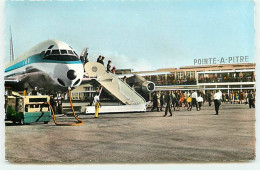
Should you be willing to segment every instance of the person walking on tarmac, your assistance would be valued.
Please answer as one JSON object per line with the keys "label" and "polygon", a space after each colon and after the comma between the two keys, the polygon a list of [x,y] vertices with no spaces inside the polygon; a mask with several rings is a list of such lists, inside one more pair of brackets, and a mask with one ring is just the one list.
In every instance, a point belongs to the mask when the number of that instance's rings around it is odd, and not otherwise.
{"label": "person walking on tarmac", "polygon": [[94,95],[94,97],[92,97],[90,102],[89,106],[92,106],[94,103],[94,98],[96,95],[100,95],[101,90],[101,86],[100,86],[96,88]]}
{"label": "person walking on tarmac", "polygon": [[99,95],[97,92],[94,98],[93,104],[95,105],[95,118],[99,118],[98,115],[100,107],[101,107]]}
{"label": "person walking on tarmac", "polygon": [[157,110],[159,113],[159,109],[157,99],[157,92],[154,92],[152,100],[153,100],[153,106],[151,110],[152,113],[154,109],[158,109]]}
{"label": "person walking on tarmac", "polygon": [[198,98],[197,96],[197,102],[198,106],[197,107],[197,111],[200,111],[201,109],[201,107],[203,102],[203,98],[200,94]]}
{"label": "person walking on tarmac", "polygon": [[54,96],[54,100],[56,104],[56,111],[58,114],[62,114],[63,112],[63,105],[62,104],[63,100],[60,93],[59,92],[56,96],[55,98]]}
{"label": "person walking on tarmac", "polygon": [[172,90],[171,97],[173,109],[175,112],[176,102],[177,102],[175,92],[173,91]]}
{"label": "person walking on tarmac", "polygon": [[52,108],[54,113],[56,114],[57,111],[55,110],[57,109],[56,106],[56,105],[53,95],[50,95],[50,104]]}
{"label": "person walking on tarmac", "polygon": [[251,107],[255,108],[254,101],[255,97],[254,99],[254,95],[251,90],[247,97],[249,101],[249,108],[253,108]]}
{"label": "person walking on tarmac", "polygon": [[172,116],[171,103],[172,103],[171,98],[169,94],[169,91],[167,91],[165,97],[166,106],[165,111],[165,115],[164,113],[163,117],[167,117],[166,116],[169,110],[170,115],[168,116]]}
{"label": "person walking on tarmac", "polygon": [[179,91],[177,91],[176,94],[176,111],[180,111],[180,105],[181,107],[180,103],[181,104],[180,100],[181,96]]}
{"label": "person walking on tarmac", "polygon": [[216,114],[214,115],[218,115],[219,111],[219,108],[221,104],[222,97],[222,93],[220,90],[214,94],[214,102]]}
{"label": "person walking on tarmac", "polygon": [[212,98],[211,99],[212,95],[211,92],[208,92],[207,97],[209,105],[210,106],[211,106]]}
{"label": "person walking on tarmac", "polygon": [[198,109],[197,100],[197,92],[195,91],[193,91],[191,96],[192,98],[192,104],[193,108],[195,105],[197,110]]}
{"label": "person walking on tarmac", "polygon": [[186,101],[187,101],[187,110],[190,111],[191,111],[192,107],[192,99],[189,95]]}
{"label": "person walking on tarmac", "polygon": [[163,111],[164,100],[165,98],[164,99],[164,94],[165,93],[161,92],[160,99],[160,111]]}

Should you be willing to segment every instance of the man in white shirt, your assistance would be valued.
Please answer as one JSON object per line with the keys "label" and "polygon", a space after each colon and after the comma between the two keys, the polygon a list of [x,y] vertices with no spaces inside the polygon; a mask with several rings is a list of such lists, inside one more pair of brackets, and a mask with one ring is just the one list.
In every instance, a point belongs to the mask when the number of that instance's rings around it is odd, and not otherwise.
{"label": "man in white shirt", "polygon": [[95,118],[99,118],[98,117],[99,110],[101,106],[100,101],[99,94],[96,94],[94,98],[93,105],[95,105]]}
{"label": "man in white shirt", "polygon": [[201,108],[203,100],[202,96],[200,95],[201,96],[197,97],[198,107],[197,109],[198,111],[202,109]]}
{"label": "man in white shirt", "polygon": [[191,95],[192,99],[192,104],[193,108],[195,105],[197,110],[198,110],[197,99],[197,91],[194,91],[194,93],[193,91]]}
{"label": "man in white shirt", "polygon": [[216,114],[217,116],[219,111],[219,107],[221,104],[222,96],[222,92],[220,90],[214,94],[214,102]]}
{"label": "man in white shirt", "polygon": [[37,91],[39,91],[37,86],[36,88],[35,86],[34,90],[31,90],[33,91],[28,94],[30,95],[42,95]]}

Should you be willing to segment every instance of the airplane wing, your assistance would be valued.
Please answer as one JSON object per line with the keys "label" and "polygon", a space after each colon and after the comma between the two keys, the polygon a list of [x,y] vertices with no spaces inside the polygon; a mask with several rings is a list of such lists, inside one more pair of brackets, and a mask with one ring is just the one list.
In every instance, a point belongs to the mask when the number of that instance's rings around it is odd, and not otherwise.
{"label": "airplane wing", "polygon": [[19,74],[21,75],[9,76],[4,78],[5,82],[10,83],[17,83],[21,81],[27,77],[27,76],[23,74]]}
{"label": "airplane wing", "polygon": [[4,81],[5,79],[5,87],[11,87],[13,91],[20,91],[26,88],[27,88],[29,93],[34,87],[38,85],[41,86],[45,84],[46,80],[49,80],[46,78],[46,74],[45,74],[41,71],[34,71],[34,72],[19,74],[18,74],[11,76],[5,76]]}
{"label": "airplane wing", "polygon": [[118,74],[116,75],[120,78],[123,78],[125,76],[128,78],[134,76],[134,74]]}
{"label": "airplane wing", "polygon": [[9,75],[4,77],[5,82],[10,83],[17,83],[23,80],[29,75],[33,75],[40,72],[38,71],[40,70],[31,67],[27,67],[26,70],[26,72],[22,73],[17,73]]}
{"label": "airplane wing", "polygon": [[136,75],[141,76],[149,76],[160,75],[171,74],[171,72],[163,72],[157,71],[159,72],[149,72],[145,73],[131,74],[120,74],[116,75],[120,78],[123,78],[125,76],[128,78]]}

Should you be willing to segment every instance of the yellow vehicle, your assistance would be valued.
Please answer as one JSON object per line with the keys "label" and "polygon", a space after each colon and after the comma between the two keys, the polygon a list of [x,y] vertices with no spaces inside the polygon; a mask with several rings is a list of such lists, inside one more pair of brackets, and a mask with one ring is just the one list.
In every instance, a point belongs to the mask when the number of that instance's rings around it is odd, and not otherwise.
{"label": "yellow vehicle", "polygon": [[26,124],[38,122],[44,122],[46,125],[51,119],[51,111],[47,102],[49,102],[51,98],[47,95],[40,95],[26,96],[22,96],[17,93],[12,92],[12,96],[6,96],[5,102],[6,114],[6,119],[9,120],[13,121],[14,123],[18,122],[21,124]]}

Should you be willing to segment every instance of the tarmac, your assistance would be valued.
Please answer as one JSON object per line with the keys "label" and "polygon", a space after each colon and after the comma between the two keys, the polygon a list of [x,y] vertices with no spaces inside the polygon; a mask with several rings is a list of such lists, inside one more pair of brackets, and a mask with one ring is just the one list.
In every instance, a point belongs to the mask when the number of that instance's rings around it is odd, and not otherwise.
{"label": "tarmac", "polygon": [[[6,122],[6,160],[11,163],[79,163],[83,164],[104,163],[178,163],[200,162],[201,163],[214,162],[248,162],[255,159],[255,109],[249,109],[247,105],[222,104],[220,108],[220,114],[215,116],[214,105],[210,107],[207,104],[199,111],[194,110],[188,111],[183,108],[179,111],[173,111],[174,117],[162,117],[164,112],[129,113],[111,114],[101,114],[98,118],[94,118],[94,115],[81,115],[78,117],[86,123],[81,126],[56,126],[52,120],[48,125],[42,123],[26,125],[14,125],[10,122]],[[57,121],[65,121],[72,122],[76,120],[72,117],[58,116]]]}

